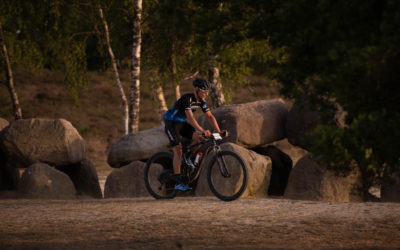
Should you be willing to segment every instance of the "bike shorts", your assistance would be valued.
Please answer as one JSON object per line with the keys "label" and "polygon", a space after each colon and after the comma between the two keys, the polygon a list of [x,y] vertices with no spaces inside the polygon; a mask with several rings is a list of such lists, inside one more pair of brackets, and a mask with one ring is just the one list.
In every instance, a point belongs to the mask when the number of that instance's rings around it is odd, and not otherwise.
{"label": "bike shorts", "polygon": [[182,145],[184,137],[190,141],[192,138],[193,134],[195,130],[191,125],[185,122],[179,122],[167,120],[165,120],[165,131],[169,139],[171,146],[173,147],[177,145]]}

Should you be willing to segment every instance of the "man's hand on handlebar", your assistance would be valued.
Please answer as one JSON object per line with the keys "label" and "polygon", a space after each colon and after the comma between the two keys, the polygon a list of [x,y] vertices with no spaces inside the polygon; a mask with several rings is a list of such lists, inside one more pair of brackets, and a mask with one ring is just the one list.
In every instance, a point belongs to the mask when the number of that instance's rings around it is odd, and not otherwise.
{"label": "man's hand on handlebar", "polygon": [[[202,134],[203,137],[206,138],[210,137],[212,134],[213,133],[209,130],[204,130]],[[222,130],[218,133],[223,137],[227,137],[228,135],[228,131],[226,130]]]}
{"label": "man's hand on handlebar", "polygon": [[204,130],[202,134],[203,136],[203,137],[207,138],[211,136],[211,131],[209,130]]}
{"label": "man's hand on handlebar", "polygon": [[226,130],[221,130],[220,135],[223,137],[227,137],[228,135],[228,131]]}

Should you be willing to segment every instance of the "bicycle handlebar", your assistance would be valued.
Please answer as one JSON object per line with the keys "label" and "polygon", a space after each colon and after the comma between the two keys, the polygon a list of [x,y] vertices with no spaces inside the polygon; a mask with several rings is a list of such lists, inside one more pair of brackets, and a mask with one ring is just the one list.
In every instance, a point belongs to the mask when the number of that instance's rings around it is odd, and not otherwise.
{"label": "bicycle handlebar", "polygon": [[218,134],[222,137],[221,139],[225,137],[226,137],[227,133],[227,131],[225,130],[220,133],[216,132],[217,133],[211,133],[211,136],[210,137],[206,137],[204,133],[202,133],[202,135],[205,139],[201,141],[198,143],[188,146],[187,149],[190,149],[195,147],[201,144],[204,144],[212,140],[216,141],[217,140],[214,136],[214,134]]}
{"label": "bicycle handlebar", "polygon": [[[211,132],[211,136],[213,136],[214,133],[217,133],[223,138],[227,136],[227,132],[228,131],[224,130],[223,131],[219,133],[217,132]],[[202,134],[202,136],[205,138],[207,138],[205,135],[204,131]]]}

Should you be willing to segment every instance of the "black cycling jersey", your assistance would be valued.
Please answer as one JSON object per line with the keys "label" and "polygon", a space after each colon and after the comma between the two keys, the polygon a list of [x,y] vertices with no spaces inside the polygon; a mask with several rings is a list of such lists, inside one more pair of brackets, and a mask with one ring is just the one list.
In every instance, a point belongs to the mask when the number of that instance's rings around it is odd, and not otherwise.
{"label": "black cycling jersey", "polygon": [[165,114],[165,119],[171,121],[182,122],[186,122],[186,117],[185,110],[191,109],[193,113],[194,112],[199,108],[201,108],[204,113],[210,110],[205,101],[203,100],[197,101],[194,94],[193,93],[189,93],[184,95],[177,101],[175,103]]}

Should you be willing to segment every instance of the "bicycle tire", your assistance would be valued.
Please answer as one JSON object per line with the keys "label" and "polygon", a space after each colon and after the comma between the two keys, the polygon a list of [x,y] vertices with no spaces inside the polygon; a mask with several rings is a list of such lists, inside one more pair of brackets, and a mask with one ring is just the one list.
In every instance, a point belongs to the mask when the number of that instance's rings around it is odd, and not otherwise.
{"label": "bicycle tire", "polygon": [[144,174],[145,185],[147,190],[154,198],[159,199],[171,199],[175,197],[178,191],[174,189],[175,185],[175,181],[172,177],[173,173],[173,154],[170,152],[164,151],[166,152],[159,152],[154,154],[146,163]]}
{"label": "bicycle tire", "polygon": [[[224,201],[232,201],[238,198],[242,195],[245,190],[247,186],[247,181],[248,175],[246,166],[243,160],[239,155],[234,152],[230,151],[220,151],[212,158],[209,164],[207,171],[207,178],[208,184],[211,190],[215,196]],[[225,164],[231,175],[230,177],[223,177],[218,165],[218,161],[221,164]]]}

